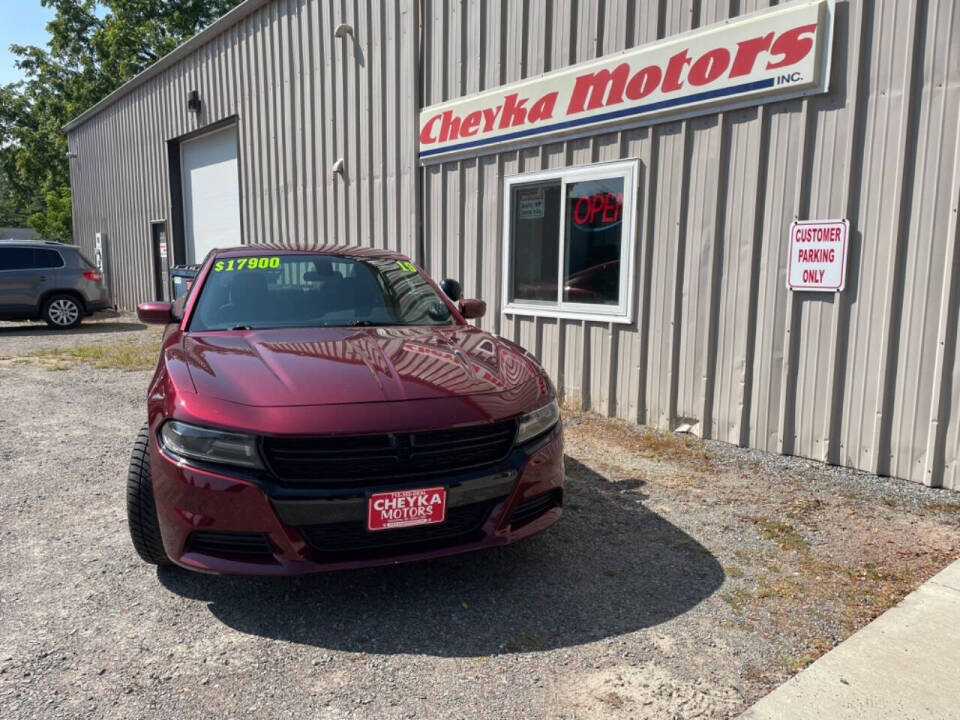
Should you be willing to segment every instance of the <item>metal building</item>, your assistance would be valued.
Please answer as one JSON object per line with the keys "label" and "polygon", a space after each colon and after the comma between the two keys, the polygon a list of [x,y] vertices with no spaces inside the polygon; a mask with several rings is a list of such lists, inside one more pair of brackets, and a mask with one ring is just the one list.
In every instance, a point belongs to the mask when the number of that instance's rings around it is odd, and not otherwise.
{"label": "metal building", "polygon": [[[543,361],[566,401],[600,413],[667,428],[685,425],[705,437],[960,489],[960,248],[960,9],[954,0],[800,0],[771,7],[761,0],[366,0],[249,0],[68,125],[76,242],[91,251],[98,237],[107,244],[108,273],[115,298],[126,308],[164,293],[165,264],[192,261],[217,244],[279,240],[292,246],[334,242],[399,249],[417,259],[434,278],[454,276],[491,308],[481,324],[528,347]],[[843,290],[788,291],[794,220],[848,219]]]}

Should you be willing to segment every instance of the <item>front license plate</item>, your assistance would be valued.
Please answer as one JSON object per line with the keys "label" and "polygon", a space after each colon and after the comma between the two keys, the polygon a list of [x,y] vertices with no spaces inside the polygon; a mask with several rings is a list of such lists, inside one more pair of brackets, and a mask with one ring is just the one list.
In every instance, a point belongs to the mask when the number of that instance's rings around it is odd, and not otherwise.
{"label": "front license plate", "polygon": [[446,487],[431,487],[407,490],[372,493],[369,497],[367,529],[373,531],[402,528],[441,523],[445,520]]}

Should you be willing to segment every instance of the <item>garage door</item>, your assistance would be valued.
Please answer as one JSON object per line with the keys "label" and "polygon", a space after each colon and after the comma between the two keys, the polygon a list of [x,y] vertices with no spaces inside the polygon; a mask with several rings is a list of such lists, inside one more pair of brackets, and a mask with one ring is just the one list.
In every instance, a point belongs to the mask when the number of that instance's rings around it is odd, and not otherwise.
{"label": "garage door", "polygon": [[181,143],[181,160],[184,200],[184,220],[187,260],[190,264],[201,262],[209,250],[219,247],[235,246],[241,244],[240,203],[236,129],[231,127]]}

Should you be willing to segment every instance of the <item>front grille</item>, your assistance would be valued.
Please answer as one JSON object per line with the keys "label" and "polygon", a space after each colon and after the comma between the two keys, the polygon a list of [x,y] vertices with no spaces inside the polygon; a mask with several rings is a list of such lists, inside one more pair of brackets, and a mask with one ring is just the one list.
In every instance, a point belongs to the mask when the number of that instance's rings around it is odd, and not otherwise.
{"label": "front grille", "polygon": [[529,498],[518,503],[511,514],[510,523],[512,527],[517,528],[530,522],[543,515],[549,510],[562,505],[562,489],[555,489],[545,493]]}
{"label": "front grille", "polygon": [[191,533],[187,540],[186,551],[207,554],[263,558],[272,556],[273,552],[266,535],[262,533],[230,532],[195,531]]}
{"label": "front grille", "polygon": [[317,482],[327,485],[359,480],[395,478],[411,475],[421,476],[459,471],[500,462],[506,457],[512,446],[516,428],[514,421],[452,429],[411,433],[353,436],[302,437],[295,438],[267,437],[263,442],[264,456],[273,473],[281,480],[300,482]]}
{"label": "front grille", "polygon": [[368,531],[364,522],[333,523],[301,527],[300,531],[319,561],[342,561],[423,552],[480,539],[482,527],[495,506],[506,498],[496,499],[447,509],[446,520],[442,523],[382,531]]}

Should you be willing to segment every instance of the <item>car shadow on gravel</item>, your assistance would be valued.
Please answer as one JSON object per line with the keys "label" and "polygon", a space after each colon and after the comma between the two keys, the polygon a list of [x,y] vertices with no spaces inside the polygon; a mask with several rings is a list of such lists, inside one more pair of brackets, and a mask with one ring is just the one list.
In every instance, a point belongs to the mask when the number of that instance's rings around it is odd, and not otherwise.
{"label": "car shadow on gravel", "polygon": [[383,654],[408,653],[442,656],[473,656],[568,647],[622,635],[667,621],[693,608],[720,587],[725,573],[710,552],[688,535],[643,505],[642,480],[611,481],[568,456],[564,516],[551,530],[510,547],[411,564],[285,579],[258,579],[199,575],[178,569],[159,569],[160,583],[178,595],[206,602],[212,615],[227,626],[244,633],[334,650]]}

